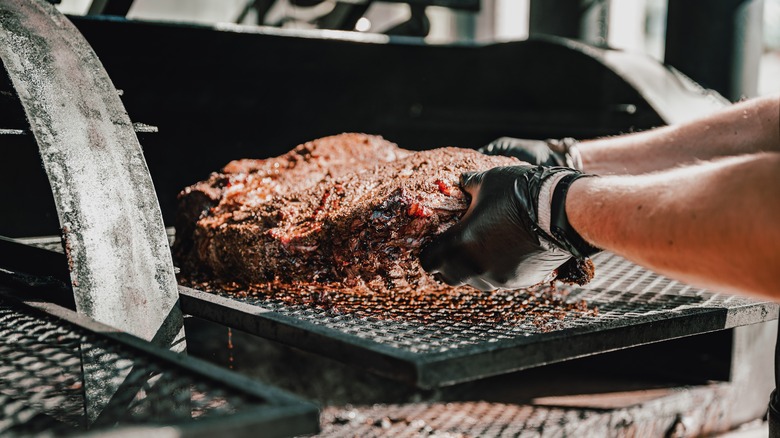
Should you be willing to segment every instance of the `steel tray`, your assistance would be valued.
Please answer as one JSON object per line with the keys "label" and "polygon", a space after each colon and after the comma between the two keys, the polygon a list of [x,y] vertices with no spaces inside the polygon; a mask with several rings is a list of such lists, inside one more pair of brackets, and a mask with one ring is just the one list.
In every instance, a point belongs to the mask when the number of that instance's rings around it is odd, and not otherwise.
{"label": "steel tray", "polygon": [[[593,281],[585,287],[572,289],[563,300],[567,303],[586,302],[588,311],[561,310],[557,304],[537,300],[535,312],[525,320],[495,321],[466,321],[449,319],[446,312],[425,312],[425,319],[412,309],[406,314],[395,312],[389,320],[308,305],[291,305],[275,300],[250,296],[240,297],[232,293],[210,293],[180,286],[182,309],[187,313],[365,368],[376,373],[427,388],[447,385],[628,347],[762,322],[777,318],[779,309],[774,303],[721,294],[689,286],[651,272],[613,254],[603,253],[594,258],[597,274]],[[492,293],[491,301],[526,298],[523,293],[506,291]],[[493,312],[480,299],[464,304],[473,312]],[[540,324],[532,315],[546,312],[555,316]]]}
{"label": "steel tray", "polygon": [[[778,318],[778,304],[719,293],[690,286],[654,273],[611,253],[601,253],[594,257],[596,276],[587,286],[573,288],[559,301],[546,302],[521,291],[503,291],[486,294],[476,294],[454,308],[393,308],[392,304],[384,305],[391,310],[387,317],[367,315],[363,312],[351,312],[312,303],[293,305],[275,299],[224,292],[213,293],[179,286],[182,309],[185,313],[339,360],[387,377],[413,384],[421,388],[434,388],[614,350],[767,321]],[[517,308],[506,301],[532,300],[529,313],[520,319],[515,315],[495,315]],[[56,250],[60,241],[49,237],[24,240],[25,245]],[[470,314],[485,317],[466,320],[457,316],[465,310]],[[585,308],[572,303],[585,303]]]}

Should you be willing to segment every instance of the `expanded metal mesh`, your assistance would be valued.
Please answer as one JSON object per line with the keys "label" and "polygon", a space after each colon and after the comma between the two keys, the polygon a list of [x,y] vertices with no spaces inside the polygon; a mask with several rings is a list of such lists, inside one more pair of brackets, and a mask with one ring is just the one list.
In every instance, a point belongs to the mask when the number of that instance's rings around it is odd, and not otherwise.
{"label": "expanded metal mesh", "polygon": [[409,297],[401,297],[402,306],[390,301],[388,307],[397,307],[384,315],[362,312],[367,307],[377,308],[377,296],[358,297],[351,301],[338,296],[344,292],[332,291],[337,298],[329,298],[327,289],[312,292],[301,290],[302,297],[299,304],[275,298],[273,294],[214,291],[219,295],[265,308],[284,315],[337,330],[346,335],[375,341],[384,345],[416,353],[440,353],[475,345],[556,332],[580,329],[596,329],[616,325],[622,326],[640,323],[654,318],[688,314],[692,311],[717,308],[726,309],[757,304],[750,299],[721,294],[686,285],[651,272],[613,254],[603,253],[595,256],[596,275],[591,283],[584,287],[559,287],[556,292],[544,288],[526,291],[503,291],[481,292],[473,290],[452,295],[420,293],[419,304],[409,306]]}
{"label": "expanded metal mesh", "polygon": [[321,416],[321,432],[317,437],[378,437],[382,436],[405,437],[433,436],[438,437],[519,436],[533,436],[545,432],[549,436],[576,436],[575,432],[594,432],[594,422],[603,420],[603,416],[591,411],[580,411],[486,402],[454,402],[450,403],[417,403],[401,405],[377,405],[365,407],[329,408],[324,410]]}
{"label": "expanded metal mesh", "polygon": [[[730,327],[755,323],[773,318],[777,311],[776,304],[717,293],[678,282],[652,272],[611,253],[601,253],[594,257],[595,277],[586,287],[543,287],[530,290],[480,292],[470,288],[413,291],[409,293],[356,293],[320,285],[280,286],[279,290],[212,290],[214,294],[271,311],[255,314],[258,319],[270,314],[284,316],[303,333],[312,325],[328,330],[327,336],[351,344],[360,350],[368,344],[382,348],[384,352],[396,351],[406,359],[410,353],[417,358],[446,355],[459,356],[530,344],[542,345],[545,340],[591,333],[609,332],[613,329],[716,312],[719,318],[729,318]],[[725,324],[713,323],[699,329],[689,324],[673,324],[653,335],[656,340],[725,328]],[[611,342],[612,348],[634,346],[648,341],[642,339],[632,340],[619,332]],[[591,339],[591,346],[581,348],[579,354],[603,351],[604,342]],[[291,336],[284,341],[306,348],[306,337]],[[198,315],[200,308],[184,299],[191,313]]]}
{"label": "expanded metal mesh", "polygon": [[646,405],[638,404],[632,407],[615,409],[594,409],[512,404],[481,401],[433,402],[386,405],[331,407],[325,409],[320,417],[321,431],[316,438],[379,437],[410,437],[466,438],[487,436],[494,437],[651,437],[666,436],[689,437],[707,435],[723,430],[729,426],[722,419],[725,407],[714,399],[716,391],[707,393],[685,394],[686,399],[701,404],[691,404],[692,408],[687,411],[684,423],[680,421],[680,414],[674,409],[667,409],[662,404]]}
{"label": "expanded metal mesh", "polygon": [[49,315],[0,299],[0,435],[48,433],[58,435],[111,426],[177,424],[238,413],[267,406],[266,400],[221,387],[191,372]]}
{"label": "expanded metal mesh", "polygon": [[759,303],[758,301],[743,297],[717,293],[685,284],[657,274],[611,253],[601,253],[594,258],[597,268],[597,273],[593,280],[583,288],[589,301],[600,304],[601,318],[617,318],[641,316],[669,312],[680,312],[693,309],[714,308],[730,309]]}

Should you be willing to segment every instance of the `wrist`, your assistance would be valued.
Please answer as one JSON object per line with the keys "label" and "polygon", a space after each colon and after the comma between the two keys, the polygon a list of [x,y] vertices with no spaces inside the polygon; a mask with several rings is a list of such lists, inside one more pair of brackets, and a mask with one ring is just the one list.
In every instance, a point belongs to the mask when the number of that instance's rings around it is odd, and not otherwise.
{"label": "wrist", "polygon": [[579,148],[579,142],[573,138],[569,137],[559,139],[549,139],[545,140],[549,149],[559,156],[560,165],[574,169],[579,171],[583,171],[583,160]]}
{"label": "wrist", "polygon": [[552,236],[551,224],[552,206],[554,191],[561,179],[572,173],[564,170],[560,172],[554,173],[543,180],[540,186],[537,202],[537,223],[540,229],[549,236]]}
{"label": "wrist", "polygon": [[550,237],[553,242],[579,259],[586,258],[600,250],[583,239],[570,223],[566,210],[566,201],[571,185],[579,179],[592,176],[575,170],[563,168],[548,168],[540,173],[541,180],[537,197],[537,224],[542,234],[546,237]]}

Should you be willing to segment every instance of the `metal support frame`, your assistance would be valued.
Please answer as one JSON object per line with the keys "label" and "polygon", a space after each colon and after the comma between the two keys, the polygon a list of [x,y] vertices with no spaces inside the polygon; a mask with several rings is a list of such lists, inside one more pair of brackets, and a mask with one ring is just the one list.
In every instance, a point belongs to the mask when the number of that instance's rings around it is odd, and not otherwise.
{"label": "metal support frame", "polygon": [[256,14],[255,23],[261,26],[265,21],[265,17],[275,2],[275,0],[249,0],[235,19],[234,22],[238,24],[243,23],[250,11],[254,10]]}
{"label": "metal support frame", "polygon": [[324,16],[317,19],[317,26],[322,29],[327,29],[344,30],[348,31],[354,29],[357,22],[366,12],[374,0],[365,0],[359,3],[343,2],[336,2],[333,10]]}
{"label": "metal support frame", "polygon": [[551,35],[569,38],[604,47],[607,41],[609,10],[609,0],[588,0],[582,1],[560,0],[532,0],[530,4],[529,17],[529,32],[532,36],[539,35]]}
{"label": "metal support frame", "polygon": [[133,4],[134,0],[93,0],[87,12],[88,15],[103,15],[126,16]]}
{"label": "metal support frame", "polygon": [[714,89],[732,101],[736,101],[743,97],[754,97],[757,91],[758,69],[762,48],[762,22],[763,0],[727,0],[715,2],[703,0],[669,0],[668,9],[665,54],[665,63],[678,69],[705,87]]}
{"label": "metal support frame", "polygon": [[404,22],[392,27],[384,32],[385,34],[392,35],[423,37],[427,36],[430,31],[430,21],[426,14],[426,6],[422,5],[410,5],[411,16],[408,20]]}

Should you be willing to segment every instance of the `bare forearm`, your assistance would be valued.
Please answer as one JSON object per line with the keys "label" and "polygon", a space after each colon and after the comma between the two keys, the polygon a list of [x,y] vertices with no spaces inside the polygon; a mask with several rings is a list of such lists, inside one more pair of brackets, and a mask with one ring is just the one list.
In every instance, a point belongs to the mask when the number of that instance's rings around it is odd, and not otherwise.
{"label": "bare forearm", "polygon": [[566,201],[566,209],[572,226],[590,243],[623,256],[655,271],[686,282],[717,290],[780,298],[780,289],[776,289],[776,275],[780,266],[780,152],[740,156],[647,175],[582,178],[573,184]]}
{"label": "bare forearm", "polygon": [[660,128],[635,134],[585,141],[579,147],[586,172],[601,174],[640,174],[720,157],[765,152],[780,151],[780,97],[774,96],[750,100],[733,105],[716,114],[684,124]]}

